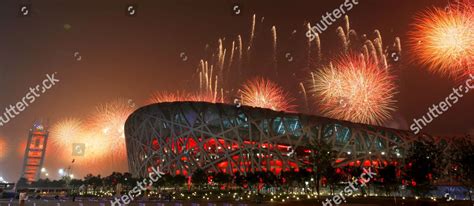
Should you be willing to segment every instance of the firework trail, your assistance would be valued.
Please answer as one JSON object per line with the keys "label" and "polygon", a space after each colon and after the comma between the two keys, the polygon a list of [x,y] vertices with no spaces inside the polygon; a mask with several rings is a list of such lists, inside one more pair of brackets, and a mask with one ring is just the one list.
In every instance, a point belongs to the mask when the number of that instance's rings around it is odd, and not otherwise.
{"label": "firework trail", "polygon": [[316,84],[316,80],[314,72],[310,72],[311,76],[311,85],[315,85]]}
{"label": "firework trail", "polygon": [[368,58],[366,58],[370,61],[374,61],[377,66],[379,64],[379,60],[377,56],[376,49],[372,41],[368,40],[367,40],[365,45],[368,47],[368,51],[370,52]]}
{"label": "firework trail", "polygon": [[[331,84],[332,87],[326,87],[328,94],[331,88],[334,93],[338,93],[338,105],[345,105],[352,109],[345,114],[340,107],[328,107],[329,103],[319,105],[326,115],[331,117],[365,123],[380,124],[390,117],[390,112],[394,110],[392,93],[396,93],[393,81],[394,77],[389,74],[387,56],[388,51],[401,53],[400,38],[396,37],[394,44],[385,48],[380,31],[374,30],[373,34],[374,38],[368,38],[365,34],[359,37],[356,31],[350,28],[349,17],[345,15],[345,25],[337,28],[336,32],[342,45],[341,57],[337,58],[334,64],[322,63],[321,41],[317,34],[315,44],[307,43],[308,57],[308,65],[312,66],[312,58],[317,58],[317,66],[322,68],[311,73],[310,89],[300,82],[298,86],[302,91],[307,111],[309,103],[309,96],[319,98],[324,97],[319,86],[325,85],[321,81],[330,77],[336,82],[346,79],[354,84],[350,92],[343,88],[352,85],[336,84]],[[223,41],[219,40],[217,51],[217,60],[214,64],[202,59],[199,65],[199,87],[201,92],[194,95],[193,100],[215,102],[223,101],[224,92],[222,84],[227,79],[222,76],[224,72],[216,72],[220,75],[213,74],[213,65],[217,65],[216,69],[222,69],[225,64],[229,70],[225,72],[230,74],[233,65],[238,65],[240,76],[242,72],[243,54],[250,58],[250,51],[254,47],[255,31],[255,22],[256,16],[253,16],[249,43],[246,47],[242,42],[242,36],[238,35],[236,40],[230,45],[230,58],[224,56],[226,49]],[[292,109],[278,106],[279,104],[286,105],[284,101],[274,100],[272,105],[267,104],[272,96],[280,96],[271,92],[263,91],[267,86],[264,79],[256,79],[248,80],[244,85],[244,88],[239,91],[243,103],[251,106],[268,108],[278,110],[291,111]],[[278,74],[277,63],[277,35],[276,26],[271,26],[272,35],[273,63],[274,69]],[[375,88],[384,87],[389,85],[394,87],[379,91],[379,95],[385,90],[387,99],[383,99],[379,96],[371,95],[369,90],[363,88],[361,81]],[[364,98],[371,100],[365,108],[370,108],[374,109],[374,114],[370,114],[369,110],[356,111],[356,107],[364,103]],[[350,60],[350,64],[343,64],[341,59]],[[233,63],[234,55],[238,57],[237,62]],[[335,96],[330,101],[326,95],[326,102],[334,101]],[[304,24],[305,27],[311,28],[311,24]],[[354,51],[362,52],[356,55]],[[382,79],[376,82],[377,78]],[[376,103],[381,103],[377,107]],[[227,58],[228,62],[224,63]]]}
{"label": "firework trail", "polygon": [[333,118],[361,123],[380,125],[391,117],[391,112],[395,111],[394,101],[394,96],[396,92],[394,81],[394,77],[390,75],[388,71],[380,68],[375,62],[367,61],[360,55],[347,54],[340,57],[336,60],[334,66],[331,64],[326,68],[314,72],[314,76],[316,80],[311,90],[319,104],[321,112],[326,116]]}
{"label": "firework trail", "polygon": [[253,45],[253,43],[255,35],[256,18],[256,16],[254,13],[252,20],[251,32],[250,37],[248,49],[250,55],[250,51]]}
{"label": "firework trail", "polygon": [[[222,38],[218,39],[218,44],[215,53],[212,54],[218,58],[214,59],[201,59],[197,71],[199,79],[200,96],[215,96],[213,102],[218,102],[226,99],[222,96],[224,93],[224,88],[230,88],[242,78],[242,66],[246,63],[250,64],[251,54],[255,43],[256,33],[256,15],[252,15],[252,21],[249,42],[247,46],[243,42],[242,35],[238,34],[236,39],[231,42],[233,43],[227,46]],[[273,55],[272,57],[274,70],[277,71],[277,35],[276,26],[272,26],[271,30],[272,35]],[[225,93],[228,94],[229,90],[233,92],[233,89],[227,89]],[[236,67],[239,71],[232,71]],[[215,80],[216,76],[219,77],[217,81]],[[209,98],[200,98],[203,99],[209,100]]]}
{"label": "firework trail", "polygon": [[380,34],[379,30],[375,30],[375,33],[377,37],[374,40],[374,44],[376,51],[377,59],[378,59],[382,60],[382,64],[384,67],[382,68],[387,68],[387,65],[383,63],[384,58],[385,60],[383,49],[383,45],[382,38]]}
{"label": "firework trail", "polygon": [[351,30],[350,29],[350,23],[349,18],[346,14],[345,17],[345,21],[346,33],[349,34]]}
{"label": "firework trail", "polygon": [[[372,40],[367,39],[365,34],[362,36],[363,44],[362,48],[355,48],[351,48],[351,46],[357,46],[356,41],[361,38],[357,37],[357,33],[354,29],[350,29],[349,17],[345,15],[345,31],[340,25],[337,29],[337,34],[342,45],[344,53],[349,53],[354,50],[358,51],[362,49],[362,53],[366,61],[372,61],[376,63],[380,68],[384,69],[388,69],[388,63],[387,58],[388,54],[388,48],[384,48],[383,44],[383,40],[381,34],[379,30],[374,30],[375,38]],[[401,55],[401,46],[399,37],[395,37],[395,42],[392,47],[392,50],[399,55]]]}
{"label": "firework trail", "polygon": [[299,85],[302,91],[304,99],[306,112],[310,111],[309,110],[309,107],[307,93],[303,83],[301,81]]}
{"label": "firework trail", "polygon": [[[310,66],[310,64],[312,61],[312,49],[311,51],[312,46],[311,42],[315,41],[315,44],[314,44],[316,48],[315,49],[317,59],[315,60],[318,62],[320,62],[322,57],[321,49],[321,45],[320,38],[318,33],[314,33],[314,38],[312,41],[311,38],[307,38],[308,50],[307,54],[308,53],[307,57],[308,61],[308,66]],[[309,22],[307,25],[307,29],[309,30],[311,29],[311,25]]]}
{"label": "firework trail", "polygon": [[277,75],[278,75],[277,62],[277,35],[276,26],[272,26],[272,30],[271,28],[273,39],[273,55],[274,67]]}
{"label": "firework trail", "polygon": [[255,78],[245,82],[241,90],[242,104],[249,106],[255,107],[273,109],[271,110],[280,111],[293,112],[296,106],[292,104],[293,99],[289,97],[289,94],[283,90],[280,86],[273,82],[267,79],[263,78]]}
{"label": "firework trail", "polygon": [[395,50],[399,52],[400,55],[402,50],[401,47],[401,41],[399,37],[396,37],[393,46],[395,49]]}
{"label": "firework trail", "polygon": [[[225,55],[226,51],[223,47],[223,43],[222,39],[219,39],[218,42],[219,46],[218,47],[218,59],[217,63],[219,71],[219,75],[223,78],[224,74],[223,76],[224,69]],[[222,81],[223,79],[221,79],[221,83]]]}
{"label": "firework trail", "polygon": [[467,65],[471,62],[474,55],[474,11],[472,3],[467,2],[456,4],[449,4],[449,9],[431,8],[421,13],[417,16],[413,25],[413,32],[410,33],[410,46],[413,52],[413,60],[424,66],[428,67],[428,70],[434,73],[451,77],[455,79],[461,78],[469,72]]}
{"label": "firework trail", "polygon": [[[206,61],[201,60],[200,66],[198,70],[199,71],[200,83],[200,90],[198,94],[194,94],[189,97],[192,102],[192,99],[196,100],[197,99],[203,99],[200,101],[209,102],[221,102],[225,99],[224,98],[223,96],[219,97],[219,93],[217,92],[221,90],[219,83],[219,76],[214,74],[213,73],[213,65],[209,66],[208,62]],[[209,98],[211,96],[214,98]]]}
{"label": "firework trail", "polygon": [[243,49],[242,51],[243,44],[241,35],[238,35],[238,41],[239,45],[238,43],[239,47],[238,45],[239,51],[239,75],[243,74],[242,73],[242,63]]}
{"label": "firework trail", "polygon": [[339,37],[340,41],[341,39],[343,50],[344,48],[344,52],[347,52],[349,48],[349,43],[346,37],[346,35],[342,27],[338,27],[337,29],[337,33]]}
{"label": "firework trail", "polygon": [[233,61],[234,55],[235,45],[235,41],[232,41],[231,51],[230,58],[228,66],[228,71],[231,71],[231,69]]}

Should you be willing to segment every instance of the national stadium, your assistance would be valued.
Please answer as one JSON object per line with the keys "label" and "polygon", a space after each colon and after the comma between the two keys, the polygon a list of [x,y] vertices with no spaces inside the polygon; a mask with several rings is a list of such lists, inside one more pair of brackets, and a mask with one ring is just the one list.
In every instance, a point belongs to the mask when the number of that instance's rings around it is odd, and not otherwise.
{"label": "national stadium", "polygon": [[355,123],[316,116],[294,113],[279,112],[268,109],[232,105],[217,103],[195,102],[174,102],[148,105],[136,110],[127,120],[125,125],[126,141],[129,169],[134,176],[145,176],[151,167],[160,166],[161,171],[175,175],[189,175],[199,168],[209,172],[225,172],[231,174],[238,172],[242,174],[259,171],[270,171],[278,174],[282,171],[304,169],[311,169],[309,158],[311,152],[309,148],[310,140],[319,140],[326,141],[337,153],[334,166],[339,167],[347,165],[381,167],[390,163],[398,163],[403,161],[410,147],[415,140],[430,141],[442,146],[445,152],[455,148],[455,138],[449,137],[435,137],[425,134],[415,135],[408,131]]}

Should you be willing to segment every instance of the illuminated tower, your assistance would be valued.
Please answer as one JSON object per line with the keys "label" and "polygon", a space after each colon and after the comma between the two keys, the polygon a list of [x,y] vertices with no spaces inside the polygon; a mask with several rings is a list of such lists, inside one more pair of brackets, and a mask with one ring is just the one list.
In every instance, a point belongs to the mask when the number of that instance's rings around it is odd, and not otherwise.
{"label": "illuminated tower", "polygon": [[47,129],[40,123],[35,123],[31,129],[30,129],[24,157],[24,161],[22,169],[21,177],[26,178],[28,182],[35,181],[39,179],[45,156],[47,143],[48,133]]}

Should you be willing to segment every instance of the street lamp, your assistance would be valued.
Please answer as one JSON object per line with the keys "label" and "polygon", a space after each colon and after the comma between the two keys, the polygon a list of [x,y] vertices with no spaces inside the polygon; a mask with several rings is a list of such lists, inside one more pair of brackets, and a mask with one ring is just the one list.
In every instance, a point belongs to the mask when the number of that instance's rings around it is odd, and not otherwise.
{"label": "street lamp", "polygon": [[4,180],[4,178],[0,176],[0,182],[4,183],[8,183]]}
{"label": "street lamp", "polygon": [[41,174],[45,174],[46,178],[48,176],[47,169],[43,167],[44,168],[41,168],[40,172],[41,170]]}
{"label": "street lamp", "polygon": [[62,168],[58,170],[59,175],[62,176],[64,175],[64,168],[63,170]]}

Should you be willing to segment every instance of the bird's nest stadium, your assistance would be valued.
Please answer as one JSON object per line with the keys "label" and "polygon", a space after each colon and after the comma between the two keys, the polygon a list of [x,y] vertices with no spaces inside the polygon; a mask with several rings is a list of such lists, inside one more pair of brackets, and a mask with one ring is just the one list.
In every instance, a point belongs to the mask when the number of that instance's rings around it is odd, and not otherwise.
{"label": "bird's nest stadium", "polygon": [[412,143],[416,140],[431,141],[442,145],[445,150],[453,149],[455,145],[453,138],[434,137],[424,134],[415,136],[412,132],[337,120],[315,116],[293,113],[279,112],[267,109],[231,105],[216,103],[194,102],[175,102],[148,105],[139,109],[129,116],[125,126],[128,161],[130,172],[136,176],[145,176],[150,168],[159,165],[161,170],[174,175],[178,174],[187,175],[200,168],[209,172],[243,173],[261,171],[271,171],[277,173],[293,169],[309,168],[309,157],[311,150],[307,148],[311,139],[325,140],[338,153],[334,166],[356,165],[371,166],[377,167],[389,163],[402,161]]}

